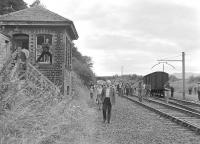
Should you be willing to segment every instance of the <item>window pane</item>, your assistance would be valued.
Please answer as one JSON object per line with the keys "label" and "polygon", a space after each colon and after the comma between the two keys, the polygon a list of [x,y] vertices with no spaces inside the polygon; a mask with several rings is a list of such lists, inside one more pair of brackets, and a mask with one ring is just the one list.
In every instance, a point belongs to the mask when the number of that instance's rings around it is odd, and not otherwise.
{"label": "window pane", "polygon": [[45,35],[45,40],[48,39],[49,39],[49,44],[52,44],[52,35],[47,35],[49,34]]}
{"label": "window pane", "polygon": [[44,36],[43,35],[39,35],[38,37],[37,35],[37,45],[42,45],[44,42]]}
{"label": "window pane", "polygon": [[[36,55],[36,59],[38,62],[39,63],[50,63],[50,57],[52,57],[51,47],[52,45],[52,35],[46,34],[40,34],[42,35],[37,35],[37,42]],[[47,50],[45,46],[44,45],[45,41],[46,43],[46,39],[49,39],[49,45],[48,45],[50,49]],[[41,57],[42,52],[43,54]]]}

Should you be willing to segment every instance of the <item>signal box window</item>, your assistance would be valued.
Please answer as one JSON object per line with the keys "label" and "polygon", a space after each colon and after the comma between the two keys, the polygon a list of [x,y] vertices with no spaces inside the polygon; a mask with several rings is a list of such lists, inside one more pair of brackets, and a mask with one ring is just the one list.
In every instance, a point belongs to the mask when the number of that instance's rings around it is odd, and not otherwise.
{"label": "signal box window", "polygon": [[46,34],[40,34],[42,35],[37,35],[36,44],[36,61],[37,63],[52,64],[52,49],[51,51],[52,47],[52,35]]}

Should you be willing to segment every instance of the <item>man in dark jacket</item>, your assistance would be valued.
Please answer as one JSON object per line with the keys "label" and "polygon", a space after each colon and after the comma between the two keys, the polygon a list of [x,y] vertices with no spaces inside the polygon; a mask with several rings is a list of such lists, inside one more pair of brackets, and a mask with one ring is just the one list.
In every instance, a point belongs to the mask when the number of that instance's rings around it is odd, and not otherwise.
{"label": "man in dark jacket", "polygon": [[109,80],[107,80],[107,86],[103,88],[101,95],[102,96],[103,108],[102,107],[103,111],[103,121],[105,124],[107,118],[107,122],[110,123],[111,113],[112,105],[116,104],[115,103],[115,91],[113,87],[111,85],[111,81]]}
{"label": "man in dark jacket", "polygon": [[41,54],[38,58],[36,62],[39,62],[41,58],[45,56],[46,55],[48,55],[50,58],[50,62],[52,65],[52,53],[51,55],[50,50],[49,39],[46,39],[46,42],[42,44],[42,48],[43,50]]}
{"label": "man in dark jacket", "polygon": [[197,89],[198,96],[199,102],[200,100],[200,83],[199,81]]}
{"label": "man in dark jacket", "polygon": [[173,98],[174,93],[174,89],[171,85],[171,97]]}

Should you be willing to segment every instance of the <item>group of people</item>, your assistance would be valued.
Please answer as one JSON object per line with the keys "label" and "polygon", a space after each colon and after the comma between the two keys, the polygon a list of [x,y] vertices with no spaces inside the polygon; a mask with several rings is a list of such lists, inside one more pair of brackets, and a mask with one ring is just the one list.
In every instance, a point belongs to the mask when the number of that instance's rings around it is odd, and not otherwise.
{"label": "group of people", "polygon": [[115,99],[116,91],[112,84],[110,80],[108,80],[107,79],[106,84],[102,85],[103,84],[92,85],[90,87],[90,98],[93,99],[95,94],[96,96],[96,101],[98,105],[99,109],[100,111],[102,107],[103,117],[103,122],[104,124],[107,120],[107,123],[110,123],[111,114],[112,106],[113,105],[115,104]]}
{"label": "group of people", "polygon": [[199,90],[200,92],[200,86],[190,86],[189,88],[188,86],[188,91],[189,95],[194,94],[196,95],[196,93],[197,95]]}
{"label": "group of people", "polygon": [[128,95],[132,95],[136,93],[136,89],[135,84],[131,82],[127,83],[119,82],[118,84],[117,82],[115,86],[117,91],[120,96]]}
{"label": "group of people", "polygon": [[197,85],[199,86],[192,86],[194,87],[190,86],[188,89],[189,96],[190,95],[195,94],[196,95],[197,93],[198,97],[198,98],[200,102],[200,84]]}
{"label": "group of people", "polygon": [[[125,83],[121,82],[115,83],[114,81],[112,84],[110,80],[108,80],[107,79],[106,84],[99,84],[93,85],[93,83],[90,87],[90,98],[93,99],[94,99],[95,96],[95,100],[98,106],[99,111],[100,110],[102,109],[103,115],[103,122],[105,123],[107,119],[107,122],[110,123],[111,114],[112,106],[113,105],[115,104],[115,96],[117,92],[119,96],[123,96],[125,95],[129,96],[132,95],[136,95],[139,97],[139,101],[142,102],[144,95],[147,98],[152,95],[151,90],[151,85],[146,85],[141,81],[140,81],[136,83]],[[173,97],[174,95],[174,89],[171,85],[170,87],[169,81],[164,84],[164,93],[166,103],[168,103],[168,100],[170,96]],[[199,99],[200,101],[200,85],[196,90],[198,94]]]}

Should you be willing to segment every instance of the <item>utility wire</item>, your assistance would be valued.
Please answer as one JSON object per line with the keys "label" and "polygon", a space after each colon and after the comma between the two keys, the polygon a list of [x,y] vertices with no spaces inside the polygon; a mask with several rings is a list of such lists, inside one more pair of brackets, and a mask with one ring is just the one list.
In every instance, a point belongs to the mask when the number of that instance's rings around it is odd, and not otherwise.
{"label": "utility wire", "polygon": [[175,58],[181,57],[181,54],[177,55],[171,56],[168,56],[161,59],[165,59],[164,60]]}

